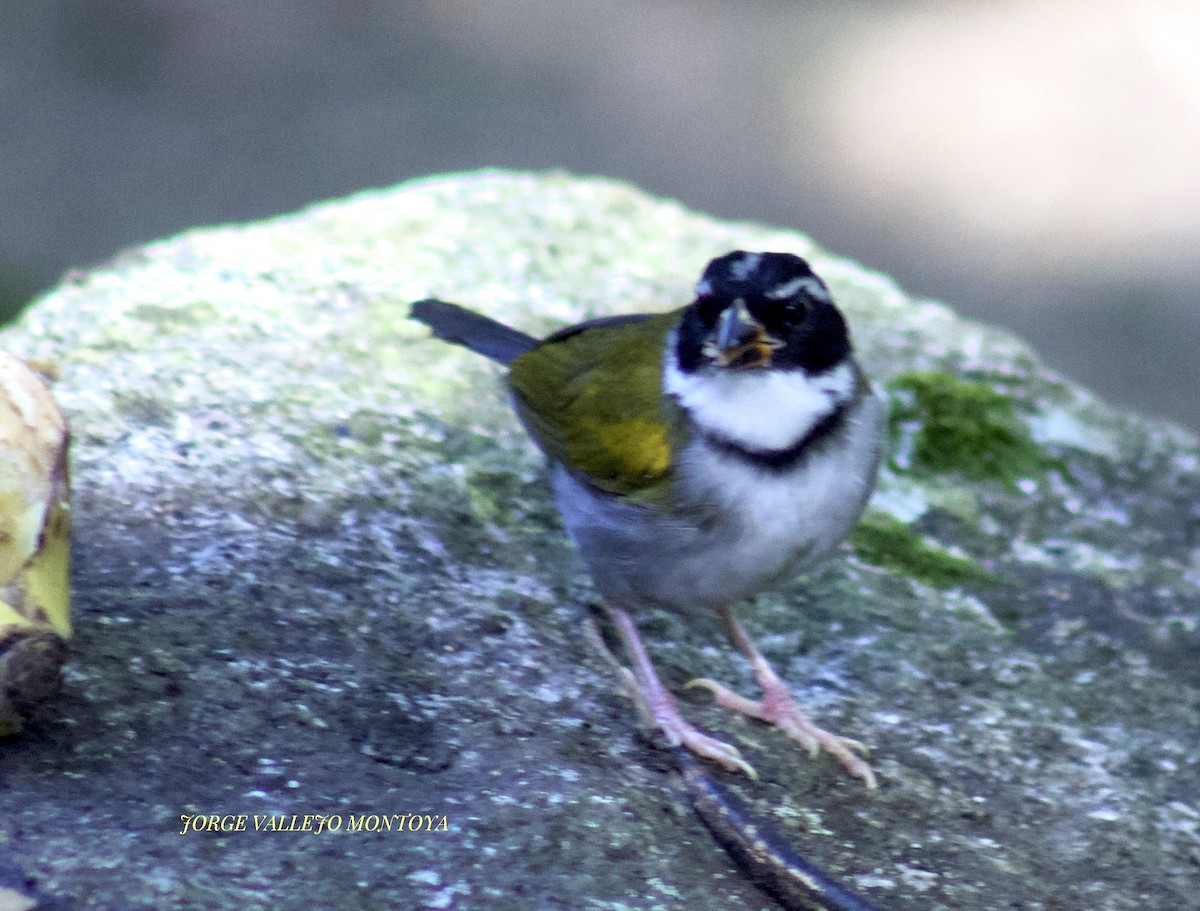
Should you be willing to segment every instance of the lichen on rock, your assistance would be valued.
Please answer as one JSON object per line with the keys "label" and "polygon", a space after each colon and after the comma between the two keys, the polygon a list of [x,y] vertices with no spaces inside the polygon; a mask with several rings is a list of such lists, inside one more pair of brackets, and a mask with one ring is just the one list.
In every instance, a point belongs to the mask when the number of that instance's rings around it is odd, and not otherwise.
{"label": "lichen on rock", "polygon": [[[1193,902],[1200,815],[1200,452],[1183,430],[1112,410],[1044,367],[1019,339],[960,318],[792,231],[716,221],[610,180],[489,172],[437,178],[359,195],[258,224],[201,229],[149,245],[65,282],[32,306],[1,347],[58,364],[57,394],[73,425],[76,634],[61,696],[0,753],[0,860],[27,872],[50,903],[104,908],[528,907],[758,909],[766,905],[679,802],[667,755],[639,732],[635,712],[578,628],[596,598],[558,525],[535,453],[509,410],[495,366],[429,339],[407,316],[408,302],[431,294],[470,305],[536,334],[585,317],[679,307],[707,259],[735,248],[790,250],[808,258],[845,310],[867,372],[899,404],[897,445],[863,527],[839,559],[748,604],[740,615],[818,721],[870,743],[882,788],[870,794],[768,730],[696,704],[687,713],[738,745],[761,773],[760,783],[724,782],[820,864],[890,909],[1049,907],[1175,909]],[[749,670],[723,647],[717,626],[654,615],[641,625],[672,687],[703,669],[753,693]],[[444,832],[180,832],[180,815],[445,815]]]}

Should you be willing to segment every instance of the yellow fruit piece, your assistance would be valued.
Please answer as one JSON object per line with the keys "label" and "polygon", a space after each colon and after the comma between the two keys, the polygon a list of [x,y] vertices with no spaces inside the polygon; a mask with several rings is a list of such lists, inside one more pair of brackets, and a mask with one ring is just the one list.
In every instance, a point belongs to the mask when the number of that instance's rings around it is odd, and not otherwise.
{"label": "yellow fruit piece", "polygon": [[18,731],[25,716],[56,691],[71,629],[70,614],[69,561],[70,508],[67,458],[68,434],[65,418],[43,380],[20,360],[0,352],[0,736]]}

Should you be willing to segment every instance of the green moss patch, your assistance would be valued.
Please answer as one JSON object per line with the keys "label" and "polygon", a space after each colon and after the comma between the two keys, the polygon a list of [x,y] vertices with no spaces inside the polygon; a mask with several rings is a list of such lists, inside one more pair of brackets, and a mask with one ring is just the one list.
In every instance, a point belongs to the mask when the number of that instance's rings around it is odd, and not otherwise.
{"label": "green moss patch", "polygon": [[850,541],[858,556],[866,562],[890,568],[938,588],[950,588],[969,583],[994,583],[996,577],[971,560],[951,553],[928,543],[925,538],[905,523],[885,513],[872,510],[868,512],[851,534]]}
{"label": "green moss patch", "polygon": [[889,426],[897,450],[893,460],[898,469],[932,473],[957,473],[971,480],[998,480],[1011,484],[1020,478],[1035,477],[1057,464],[1033,441],[1025,424],[1018,417],[1013,399],[984,384],[968,381],[942,371],[917,371],[900,374],[889,385],[892,399]]}

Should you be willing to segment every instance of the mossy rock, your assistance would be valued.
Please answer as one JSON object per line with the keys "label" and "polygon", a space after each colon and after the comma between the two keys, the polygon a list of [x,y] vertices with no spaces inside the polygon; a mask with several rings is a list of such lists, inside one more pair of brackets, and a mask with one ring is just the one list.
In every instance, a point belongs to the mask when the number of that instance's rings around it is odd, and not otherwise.
{"label": "mossy rock", "polygon": [[[741,617],[819,723],[870,743],[881,790],[869,794],[824,756],[813,761],[774,731],[695,702],[686,714],[741,747],[761,780],[721,779],[819,864],[887,909],[1087,908],[1091,911],[1171,911],[1194,904],[1200,783],[1200,459],[1195,438],[1173,427],[1114,411],[1046,369],[1019,339],[963,320],[791,231],[715,221],[609,180],[488,172],[444,177],[362,195],[258,224],[197,230],[128,253],[47,293],[3,339],[4,349],[59,365],[56,394],[72,422],[75,634],[61,692],[0,755],[0,887],[33,891],[48,909],[620,908],[740,911],[770,908],[685,807],[672,780],[673,759],[643,732],[609,667],[580,632],[596,598],[554,515],[537,456],[510,412],[494,366],[439,343],[406,317],[408,301],[434,295],[476,307],[534,333],[586,317],[682,305],[706,260],[734,248],[788,250],[807,257],[844,307],[868,375],[899,400],[901,437],[863,526],[838,560],[743,607]],[[638,618],[669,685],[706,673],[753,694],[750,671],[722,645],[717,622],[658,615]],[[428,832],[178,832],[182,815],[400,814],[444,814],[448,830]]]}

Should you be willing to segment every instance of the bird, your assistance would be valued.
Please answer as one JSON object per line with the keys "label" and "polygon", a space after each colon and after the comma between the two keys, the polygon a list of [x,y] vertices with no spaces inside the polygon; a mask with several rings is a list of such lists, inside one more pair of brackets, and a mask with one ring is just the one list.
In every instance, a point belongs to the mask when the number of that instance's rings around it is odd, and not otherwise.
{"label": "bird", "polygon": [[665,312],[602,317],[560,329],[542,340],[459,305],[428,297],[411,305],[410,315],[442,340],[470,349],[508,368],[507,383],[514,410],[533,441],[546,455],[554,501],[633,668],[625,672],[637,701],[672,745],[756,779],[756,771],[735,746],[700,730],[684,718],[675,697],[662,683],[633,618],[661,609],[689,618],[715,612],[732,644],[748,659],[762,694],[754,701],[707,677],[686,684],[708,689],[718,705],[774,725],[814,756],[824,750],[870,789],[877,783],[862,743],[821,729],[800,709],[789,688],[734,615],[737,603],[812,566],[838,548],[859,518],[876,482],[885,436],[886,408],[856,360],[847,324],[828,287],[803,258],[791,253],[731,251],[708,262],[687,305]]}

